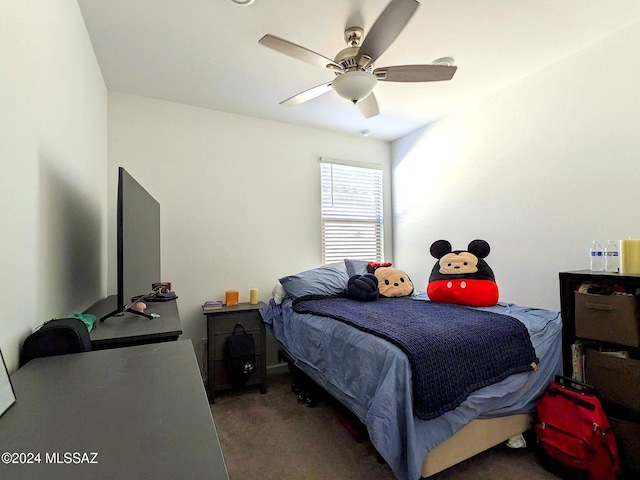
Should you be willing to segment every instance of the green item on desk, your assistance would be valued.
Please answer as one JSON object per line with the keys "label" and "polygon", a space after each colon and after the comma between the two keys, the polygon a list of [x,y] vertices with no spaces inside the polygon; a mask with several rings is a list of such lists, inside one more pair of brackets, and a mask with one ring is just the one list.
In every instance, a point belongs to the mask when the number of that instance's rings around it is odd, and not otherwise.
{"label": "green item on desk", "polygon": [[76,313],[69,315],[68,318],[76,318],[82,321],[86,324],[88,330],[90,333],[93,328],[97,317],[95,315],[83,313]]}

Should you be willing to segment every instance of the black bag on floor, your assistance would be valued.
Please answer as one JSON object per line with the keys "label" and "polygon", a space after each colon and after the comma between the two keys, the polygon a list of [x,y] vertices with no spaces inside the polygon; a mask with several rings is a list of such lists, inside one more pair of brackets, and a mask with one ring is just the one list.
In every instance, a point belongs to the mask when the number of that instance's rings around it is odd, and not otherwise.
{"label": "black bag on floor", "polygon": [[[232,334],[227,337],[226,344],[226,354],[225,356],[228,380],[232,385],[240,385],[244,384],[255,370],[255,345],[253,335],[247,332],[241,324],[237,323]],[[241,328],[241,332],[237,331]]]}
{"label": "black bag on floor", "polygon": [[91,351],[91,343],[88,329],[86,324],[81,320],[77,318],[64,318],[62,319],[54,319],[45,323],[37,330],[28,336],[24,341],[20,359],[20,366],[22,366],[32,359],[36,358]]}

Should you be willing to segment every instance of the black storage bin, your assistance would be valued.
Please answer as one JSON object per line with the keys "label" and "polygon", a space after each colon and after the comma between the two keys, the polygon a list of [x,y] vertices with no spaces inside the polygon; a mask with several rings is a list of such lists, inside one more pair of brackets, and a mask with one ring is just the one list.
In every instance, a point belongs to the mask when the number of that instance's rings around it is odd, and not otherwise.
{"label": "black storage bin", "polygon": [[609,415],[611,427],[616,439],[620,456],[621,465],[623,469],[626,478],[640,478],[640,421],[638,421],[637,415],[633,418],[626,417],[621,414],[619,419],[617,416]]}

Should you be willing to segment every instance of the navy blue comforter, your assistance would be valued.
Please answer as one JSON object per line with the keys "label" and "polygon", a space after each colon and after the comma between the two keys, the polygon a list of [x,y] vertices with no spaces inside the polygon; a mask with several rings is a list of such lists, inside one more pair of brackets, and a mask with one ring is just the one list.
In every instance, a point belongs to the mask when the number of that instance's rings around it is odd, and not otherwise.
{"label": "navy blue comforter", "polygon": [[414,414],[422,420],[429,420],[459,406],[471,392],[501,380],[515,373],[531,370],[538,361],[526,327],[513,317],[463,306],[414,300],[409,297],[393,298],[380,298],[373,302],[361,302],[342,297],[326,297],[309,296],[296,299],[292,304],[296,312],[320,315],[333,318],[388,340],[403,350],[408,357],[412,370],[412,379]]}

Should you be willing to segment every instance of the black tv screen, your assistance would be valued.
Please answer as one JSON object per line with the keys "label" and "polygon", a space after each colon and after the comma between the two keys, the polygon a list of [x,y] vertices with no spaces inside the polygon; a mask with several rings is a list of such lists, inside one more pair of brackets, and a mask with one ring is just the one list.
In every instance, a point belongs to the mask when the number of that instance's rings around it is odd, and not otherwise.
{"label": "black tv screen", "polygon": [[117,231],[117,306],[116,311],[106,317],[122,312],[131,301],[132,297],[145,295],[152,291],[152,284],[161,281],[160,225],[160,205],[123,167],[119,167],[118,176]]}

